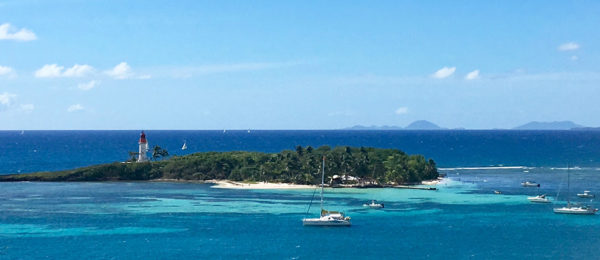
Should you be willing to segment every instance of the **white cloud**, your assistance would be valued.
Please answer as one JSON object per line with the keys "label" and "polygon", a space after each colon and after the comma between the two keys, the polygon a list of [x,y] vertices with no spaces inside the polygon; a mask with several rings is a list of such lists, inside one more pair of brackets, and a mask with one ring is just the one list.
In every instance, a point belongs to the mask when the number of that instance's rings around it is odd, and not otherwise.
{"label": "white cloud", "polygon": [[74,66],[66,70],[63,74],[64,77],[81,77],[86,75],[94,71],[93,67],[84,64],[84,65],[75,64]]}
{"label": "white cloud", "polygon": [[35,107],[33,104],[22,104],[20,107],[23,112],[29,113],[33,111]]}
{"label": "white cloud", "polygon": [[82,90],[89,90],[97,86],[101,82],[94,80],[91,81],[86,83],[79,83],[77,87]]}
{"label": "white cloud", "polygon": [[574,61],[578,60],[578,56],[574,55],[569,58],[573,61]]}
{"label": "white cloud", "polygon": [[60,77],[64,68],[65,67],[59,66],[56,64],[47,64],[35,72],[35,77],[41,78],[50,77]]}
{"label": "white cloud", "polygon": [[74,105],[69,106],[67,110],[69,112],[74,112],[84,110],[84,107],[82,105],[78,104],[74,104]]}
{"label": "white cloud", "polygon": [[5,66],[0,66],[0,76],[10,76],[8,77],[16,76],[16,74],[13,68]]}
{"label": "white cloud", "polygon": [[407,114],[408,112],[408,107],[401,107],[395,110],[395,114],[401,115],[403,114]]}
{"label": "white cloud", "polygon": [[563,44],[558,47],[558,50],[563,51],[569,51],[576,50],[580,48],[580,45],[574,42],[568,42]]}
{"label": "white cloud", "polygon": [[455,72],[456,68],[457,67],[444,67],[440,69],[433,74],[431,76],[434,78],[443,79],[441,78],[446,78],[450,76]]}
{"label": "white cloud", "polygon": [[113,68],[109,70],[105,71],[106,74],[116,79],[128,79],[132,78],[143,79],[147,79],[151,78],[151,76],[146,74],[142,75],[135,74],[132,70],[130,66],[125,62],[122,62],[118,64]]}
{"label": "white cloud", "polygon": [[31,31],[24,28],[23,28],[19,30],[14,27],[9,23],[5,23],[0,25],[0,40],[8,40],[25,41],[29,41],[36,40],[37,38],[35,34]]}
{"label": "white cloud", "polygon": [[11,93],[5,92],[1,94],[0,95],[0,105],[5,106],[10,106],[16,97],[17,95]]}
{"label": "white cloud", "polygon": [[42,78],[66,77],[82,77],[88,75],[94,71],[93,67],[88,65],[82,65],[76,64],[72,67],[65,70],[63,66],[59,66],[56,64],[46,64],[35,72],[35,77]]}
{"label": "white cloud", "polygon": [[108,71],[106,71],[107,74],[112,77],[118,79],[125,79],[131,76],[132,74],[131,67],[125,62],[121,62],[112,69]]}
{"label": "white cloud", "polygon": [[473,71],[468,73],[465,77],[466,80],[471,80],[478,79],[479,77],[479,70],[475,70]]}

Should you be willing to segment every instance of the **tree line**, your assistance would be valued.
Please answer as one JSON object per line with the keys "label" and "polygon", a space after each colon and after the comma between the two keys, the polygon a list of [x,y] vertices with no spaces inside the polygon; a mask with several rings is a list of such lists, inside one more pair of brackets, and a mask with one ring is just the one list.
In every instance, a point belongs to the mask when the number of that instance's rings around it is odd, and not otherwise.
{"label": "tree line", "polygon": [[304,184],[320,184],[322,158],[325,157],[326,176],[327,180],[334,175],[347,175],[375,181],[381,184],[400,183],[409,183],[438,178],[438,173],[434,160],[427,160],[421,155],[409,155],[397,149],[359,148],[344,146],[332,148],[325,146],[317,148],[297,146],[295,150],[285,150],[279,153],[239,152],[216,152],[198,153],[186,156],[172,158],[162,162],[161,169],[164,178],[199,180],[218,179],[226,179],[238,181],[258,181],[281,182]]}
{"label": "tree line", "polygon": [[[334,175],[345,175],[373,181],[382,184],[416,183],[425,180],[438,178],[438,174],[435,162],[420,155],[409,155],[397,149],[386,149],[342,146],[333,148],[322,146],[318,148],[297,146],[294,150],[287,150],[277,153],[248,152],[243,151],[229,152],[204,152],[181,156],[174,156],[167,158],[168,152],[161,148],[155,149],[155,160],[148,162],[120,162],[86,167],[64,171],[0,176],[0,181],[91,181],[114,180],[146,180],[162,178],[167,179],[196,180],[223,179],[238,181],[257,181],[280,182],[303,184],[320,184],[322,159],[326,157],[326,179],[330,179]],[[161,156],[166,159],[158,160]]]}

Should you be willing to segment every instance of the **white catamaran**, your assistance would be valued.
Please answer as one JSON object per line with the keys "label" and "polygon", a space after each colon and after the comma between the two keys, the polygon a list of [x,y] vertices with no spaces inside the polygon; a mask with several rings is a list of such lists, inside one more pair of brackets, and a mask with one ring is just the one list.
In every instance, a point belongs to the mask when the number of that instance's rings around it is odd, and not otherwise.
{"label": "white catamaran", "polygon": [[320,217],[318,218],[304,218],[302,221],[304,226],[351,226],[350,217],[345,216],[343,212],[325,210],[323,207],[323,189],[324,185],[325,163],[325,157],[323,157],[322,178],[321,187],[321,191],[320,198],[321,196],[320,206],[321,204]]}
{"label": "white catamaran", "polygon": [[589,215],[594,215],[599,210],[597,209],[587,205],[579,205],[571,204],[569,196],[570,194],[570,174],[569,169],[567,169],[568,173],[568,182],[567,205],[563,207],[553,209],[554,213],[565,214]]}

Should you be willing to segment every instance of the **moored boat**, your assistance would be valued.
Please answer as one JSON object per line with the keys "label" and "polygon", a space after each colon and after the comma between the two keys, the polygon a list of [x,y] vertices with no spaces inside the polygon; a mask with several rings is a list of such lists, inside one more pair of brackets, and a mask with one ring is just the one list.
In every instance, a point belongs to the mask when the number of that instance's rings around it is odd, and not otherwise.
{"label": "moored boat", "polygon": [[540,184],[537,183],[532,181],[524,181],[526,182],[522,182],[521,185],[524,187],[540,187]]}
{"label": "moored boat", "polygon": [[550,203],[551,201],[549,199],[546,195],[547,194],[544,194],[536,196],[532,197],[528,197],[527,199],[531,202],[536,203]]}
{"label": "moored boat", "polygon": [[384,208],[384,204],[382,203],[376,203],[376,201],[374,200],[372,200],[371,203],[367,203],[363,204],[363,207],[367,207],[375,209],[380,208]]}
{"label": "moored boat", "polygon": [[567,204],[565,207],[555,208],[553,209],[554,213],[563,214],[588,215],[595,215],[598,210],[599,209],[586,205],[577,205],[571,204],[569,196],[570,192],[570,175],[569,166],[567,169],[568,176],[567,195]]}
{"label": "moored boat", "polygon": [[595,195],[591,193],[592,192],[586,190],[582,193],[578,193],[577,196],[581,198],[594,198],[595,196]]}
{"label": "moored boat", "polygon": [[588,215],[595,215],[598,210],[598,209],[585,205],[573,205],[569,203],[567,206],[559,208],[554,208],[554,213],[565,214]]}
{"label": "moored boat", "polygon": [[328,211],[323,208],[323,189],[324,185],[325,163],[325,157],[323,157],[322,175],[321,192],[321,210],[320,217],[316,218],[303,218],[302,222],[304,226],[351,226],[350,217],[345,216],[344,212],[334,211]]}

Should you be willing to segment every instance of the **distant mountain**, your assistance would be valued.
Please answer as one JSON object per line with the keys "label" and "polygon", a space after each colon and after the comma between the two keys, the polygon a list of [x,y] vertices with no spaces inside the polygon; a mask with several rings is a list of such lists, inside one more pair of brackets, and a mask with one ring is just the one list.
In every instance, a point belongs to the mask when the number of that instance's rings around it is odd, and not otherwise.
{"label": "distant mountain", "polygon": [[564,121],[544,122],[540,122],[534,121],[514,128],[512,129],[517,130],[569,130],[575,128],[582,128],[583,126],[573,123],[575,122],[569,121]]}
{"label": "distant mountain", "polygon": [[424,120],[419,120],[410,124],[403,129],[408,130],[439,130],[444,129],[431,122]]}
{"label": "distant mountain", "polygon": [[368,126],[356,125],[352,127],[346,128],[343,129],[348,130],[442,130],[446,128],[442,128],[435,124],[425,120],[419,120],[414,122],[403,128],[404,127],[396,126],[386,126],[388,125],[380,126]]}

